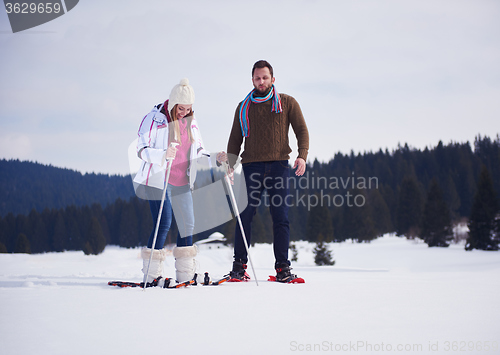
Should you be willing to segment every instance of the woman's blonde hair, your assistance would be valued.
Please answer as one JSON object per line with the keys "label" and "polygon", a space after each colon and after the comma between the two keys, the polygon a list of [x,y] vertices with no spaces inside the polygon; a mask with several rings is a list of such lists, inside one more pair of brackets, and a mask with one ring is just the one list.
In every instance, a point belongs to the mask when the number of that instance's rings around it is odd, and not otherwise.
{"label": "woman's blonde hair", "polygon": [[[179,123],[177,117],[178,105],[176,104],[170,112],[170,116],[172,121],[169,127],[174,129],[169,129],[169,142],[176,142],[181,144],[180,133],[180,128]],[[193,110],[183,118],[187,118],[187,130],[190,143],[194,143],[194,138],[190,129],[192,120],[194,116],[193,117],[194,112]]]}

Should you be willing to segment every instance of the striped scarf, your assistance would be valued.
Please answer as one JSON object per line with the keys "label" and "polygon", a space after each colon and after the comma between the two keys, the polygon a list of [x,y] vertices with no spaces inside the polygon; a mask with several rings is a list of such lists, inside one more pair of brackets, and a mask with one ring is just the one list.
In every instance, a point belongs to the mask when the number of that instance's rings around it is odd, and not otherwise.
{"label": "striped scarf", "polygon": [[239,115],[240,124],[242,132],[243,137],[249,137],[249,124],[248,113],[250,105],[250,102],[256,103],[260,103],[268,101],[269,99],[273,99],[271,112],[281,113],[282,109],[281,100],[279,95],[276,91],[274,84],[269,93],[264,97],[254,97],[255,89],[250,92],[246,97],[240,106]]}

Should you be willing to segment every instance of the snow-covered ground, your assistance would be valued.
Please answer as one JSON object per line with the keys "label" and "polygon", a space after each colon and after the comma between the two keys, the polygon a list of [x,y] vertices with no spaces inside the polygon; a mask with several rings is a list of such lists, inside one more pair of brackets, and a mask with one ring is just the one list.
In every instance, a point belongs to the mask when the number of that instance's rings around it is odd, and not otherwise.
{"label": "snow-covered ground", "polygon": [[[217,287],[199,286],[176,290],[160,289],[123,289],[107,286],[107,280],[141,281],[140,249],[123,249],[109,246],[100,256],[86,256],[81,252],[50,253],[41,255],[0,254],[0,353],[5,354],[164,354],[307,354],[314,353],[419,354],[500,354],[500,252],[464,251],[463,245],[453,245],[446,249],[429,248],[423,243],[385,235],[369,244],[342,243],[330,245],[336,261],[335,266],[319,267],[314,265],[312,250],[315,245],[298,242],[298,262],[294,263],[294,272],[306,280],[306,284],[290,285],[266,282],[268,275],[273,274],[273,254],[271,245],[257,245],[250,251],[260,283],[226,283]],[[210,249],[203,247],[198,258],[202,269],[217,277],[229,272],[232,261],[230,248]],[[174,275],[174,260],[170,255],[165,266],[168,277]]]}

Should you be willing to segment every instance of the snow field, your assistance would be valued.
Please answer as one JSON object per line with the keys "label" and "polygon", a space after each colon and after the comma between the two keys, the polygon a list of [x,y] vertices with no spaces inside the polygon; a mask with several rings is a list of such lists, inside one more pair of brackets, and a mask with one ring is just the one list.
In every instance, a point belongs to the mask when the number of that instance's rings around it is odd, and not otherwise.
{"label": "snow field", "polygon": [[[274,274],[272,245],[257,245],[250,250],[260,283],[228,283],[215,287],[199,286],[176,290],[118,288],[107,286],[109,280],[142,280],[140,250],[109,247],[100,256],[86,256],[81,252],[50,253],[39,255],[0,254],[0,337],[3,354],[130,354],[155,352],[165,354],[298,354],[316,353],[413,354],[498,354],[500,339],[500,253],[479,251],[465,252],[462,245],[453,245],[446,249],[429,248],[423,243],[387,235],[368,244],[343,243],[330,245],[336,264],[332,266],[318,267],[314,265],[313,244],[297,242],[298,262],[293,264],[294,272],[306,280],[306,284],[288,285],[266,282],[268,275]],[[232,261],[231,248],[210,249],[202,247],[199,255],[200,271],[208,271],[216,279],[230,270]],[[169,256],[165,265],[166,276],[174,276],[174,259]],[[248,272],[254,278],[250,266]]]}

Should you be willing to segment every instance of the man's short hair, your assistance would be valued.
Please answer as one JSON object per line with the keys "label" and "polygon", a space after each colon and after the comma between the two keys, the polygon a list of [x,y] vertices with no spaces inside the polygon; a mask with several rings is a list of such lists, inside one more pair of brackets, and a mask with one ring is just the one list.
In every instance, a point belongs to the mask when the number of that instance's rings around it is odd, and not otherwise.
{"label": "man's short hair", "polygon": [[259,69],[267,67],[269,70],[272,78],[273,76],[273,69],[270,63],[264,60],[258,60],[254,65],[252,69],[252,77],[253,77],[255,69],[259,68]]}

